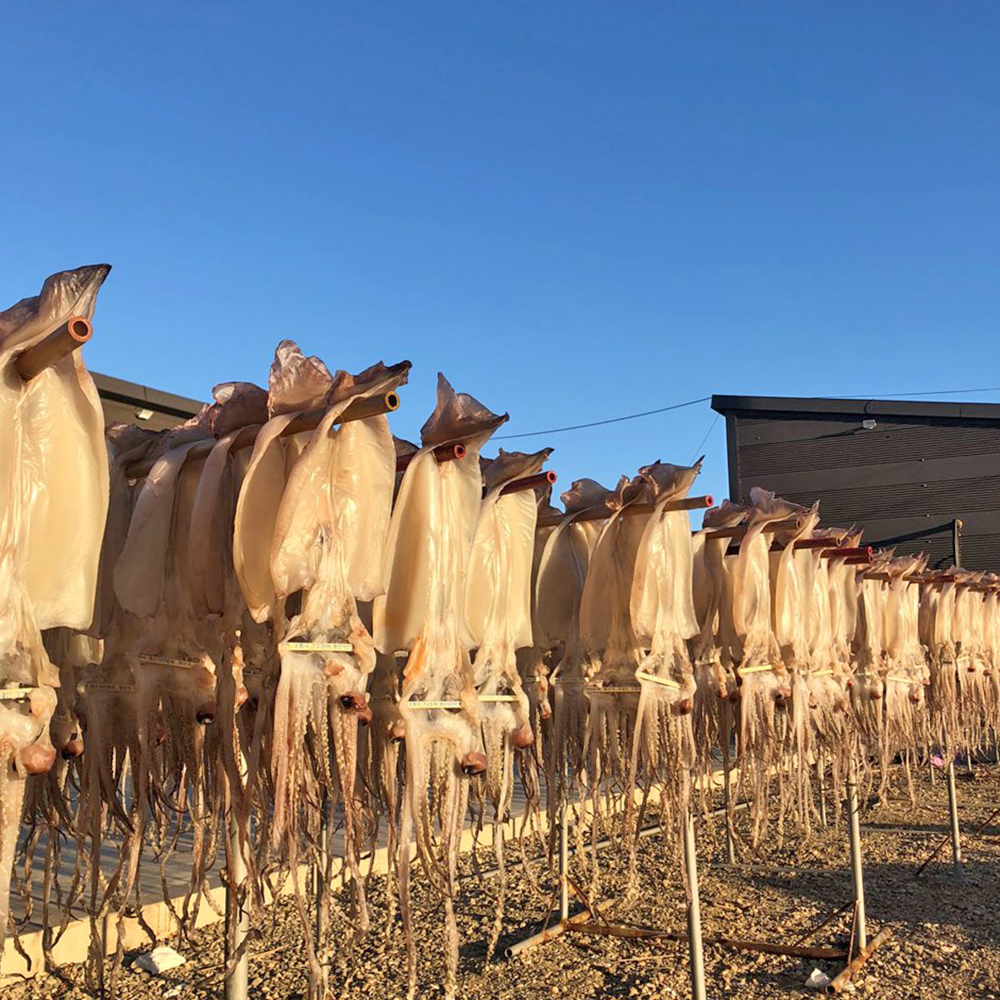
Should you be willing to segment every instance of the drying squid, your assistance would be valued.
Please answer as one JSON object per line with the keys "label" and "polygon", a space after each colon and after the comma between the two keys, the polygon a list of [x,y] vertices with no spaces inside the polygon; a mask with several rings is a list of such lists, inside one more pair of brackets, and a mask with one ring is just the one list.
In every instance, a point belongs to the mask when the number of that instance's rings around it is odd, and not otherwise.
{"label": "drying squid", "polygon": [[[776,770],[790,761],[793,731],[789,716],[792,688],[779,637],[779,630],[788,627],[787,617],[775,622],[769,557],[771,534],[766,529],[771,522],[781,522],[804,515],[806,509],[782,500],[766,490],[751,489],[752,506],[734,572],[733,625],[742,642],[743,656],[737,670],[741,685],[740,754],[740,788],[751,800],[754,842],[758,842],[767,826],[771,783]],[[785,782],[781,782],[777,820],[780,834],[786,810]],[[793,606],[791,600],[782,602],[782,608]]]}
{"label": "drying squid", "polygon": [[506,878],[503,849],[503,825],[509,812],[513,789],[513,758],[516,751],[527,750],[534,741],[528,702],[517,667],[517,651],[532,645],[531,590],[537,506],[534,490],[505,491],[516,480],[537,475],[552,451],[548,448],[533,454],[509,453],[501,449],[498,457],[484,464],[485,493],[468,564],[464,607],[469,646],[475,650],[472,667],[487,767],[481,780],[483,791],[494,812],[493,843],[500,871],[496,915],[487,953],[491,955],[501,932]]}
{"label": "drying squid", "polygon": [[387,591],[374,605],[375,643],[381,652],[408,651],[398,708],[405,744],[405,775],[399,849],[399,894],[406,935],[410,997],[416,994],[416,964],[410,896],[410,849],[415,839],[418,860],[443,903],[445,918],[446,996],[457,995],[458,934],[454,911],[458,853],[469,796],[469,777],[486,771],[479,710],[465,619],[468,567],[483,499],[479,451],[506,416],[497,416],[469,395],[455,392],[445,378],[439,375],[437,407],[421,430],[421,448],[408,463],[394,506],[386,552]]}
{"label": "drying squid", "polygon": [[[654,509],[646,522],[636,555],[630,595],[630,619],[639,646],[646,651],[634,676],[640,689],[630,760],[626,815],[633,816],[635,791],[641,785],[645,804],[654,783],[658,786],[660,819],[664,829],[678,836],[688,808],[691,773],[696,759],[692,721],[696,684],[687,643],[699,632],[693,593],[693,552],[687,511],[669,509],[670,502],[685,499],[701,467],[701,459],[693,467],[680,467],[658,462],[640,469],[640,476],[652,493]],[[635,837],[630,837],[630,867],[635,881],[636,871]]]}
{"label": "drying squid", "polygon": [[111,268],[103,264],[53,274],[45,281],[39,295],[23,299],[0,314],[0,601],[0,687],[28,687],[27,696],[0,701],[0,951],[7,928],[10,879],[27,776],[48,772],[57,754],[50,738],[50,722],[56,710],[59,676],[43,645],[41,630],[59,627],[86,629],[92,619],[102,533],[108,505],[108,469],[100,401],[77,349],[25,381],[16,367],[19,355],[68,322],[92,318],[98,291]]}

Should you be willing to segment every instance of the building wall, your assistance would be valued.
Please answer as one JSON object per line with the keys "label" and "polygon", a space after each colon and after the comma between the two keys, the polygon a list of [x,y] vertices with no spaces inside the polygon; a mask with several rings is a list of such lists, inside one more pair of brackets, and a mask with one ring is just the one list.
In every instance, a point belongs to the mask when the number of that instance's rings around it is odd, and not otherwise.
{"label": "building wall", "polygon": [[[808,400],[795,400],[796,409],[766,409],[767,399],[749,407],[725,403],[735,397],[717,397],[712,406],[727,416],[731,492],[735,499],[748,500],[750,488],[758,484],[802,505],[818,500],[824,525],[863,525],[867,544],[894,545],[900,552],[929,551],[933,566],[950,565],[953,560],[953,526],[956,518],[962,521],[960,544],[962,566],[1000,571],[1000,407],[975,407],[991,416],[949,417],[919,410],[941,404],[862,404],[844,400],[851,412],[807,412]],[[874,420],[876,426],[866,429],[863,421]]]}

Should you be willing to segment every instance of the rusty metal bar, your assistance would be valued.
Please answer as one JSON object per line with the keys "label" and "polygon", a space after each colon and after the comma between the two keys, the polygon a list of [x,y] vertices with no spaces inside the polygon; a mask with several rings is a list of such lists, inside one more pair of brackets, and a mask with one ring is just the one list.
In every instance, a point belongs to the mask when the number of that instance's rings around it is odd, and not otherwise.
{"label": "rusty metal bar", "polygon": [[714,506],[714,499],[712,495],[703,495],[672,501],[668,501],[659,508],[666,511],[693,510],[706,509]]}
{"label": "rusty metal bar", "polygon": [[825,549],[821,554],[823,558],[850,557],[864,557],[869,563],[872,559],[874,554],[873,546],[856,546],[854,547],[837,547]]}
{"label": "rusty metal bar", "polygon": [[[462,442],[440,446],[434,449],[434,455],[439,463],[462,459],[466,453],[466,447]],[[396,465],[396,473],[404,472],[408,468],[417,452],[397,458]]]}
{"label": "rusty metal bar", "polygon": [[891,936],[891,929],[885,926],[868,945],[863,946],[859,954],[842,970],[840,974],[831,981],[827,988],[828,994],[838,994],[842,992],[854,974],[860,970],[874,951],[886,942]]}
{"label": "rusty metal bar", "polygon": [[[946,845],[951,836],[950,832],[940,842],[928,858],[924,860],[914,873],[914,877],[918,877],[942,850]],[[1000,814],[1000,807],[999,807],[991,813],[989,817],[972,832],[971,836],[975,837],[982,833]]]}
{"label": "rusty metal bar", "polygon": [[[335,423],[342,424],[395,411],[401,405],[398,395],[394,390],[383,393],[355,399],[343,411]],[[280,437],[289,437],[297,434],[315,430],[329,411],[325,408],[300,413],[291,421],[281,433]],[[251,446],[256,439],[256,430],[251,437],[249,432],[245,435],[241,433],[232,446],[232,450],[238,450]]]}
{"label": "rusty metal bar", "polygon": [[557,474],[550,470],[533,475],[510,481],[501,488],[500,496],[508,495],[554,484],[557,479]]}
{"label": "rusty metal bar", "polygon": [[[546,943],[562,935],[565,931],[574,929],[578,925],[584,923],[594,914],[584,908],[584,910],[508,947],[505,952],[506,958],[512,958],[525,951],[538,945]],[[605,900],[594,907],[598,914],[609,908],[614,900]],[[605,925],[596,924],[600,927]]]}
{"label": "rusty metal bar", "polygon": [[16,370],[24,381],[30,381],[46,369],[50,367],[91,339],[93,332],[90,322],[84,316],[72,316],[67,321],[36,344],[18,355],[14,363]]}
{"label": "rusty metal bar", "polygon": [[843,914],[849,909],[853,909],[856,904],[851,900],[832,912],[820,923],[816,925],[806,932],[793,943],[797,945],[805,944],[809,939],[814,937],[822,930]]}
{"label": "rusty metal bar", "polygon": [[[708,935],[703,938],[703,944],[745,951],[805,958],[833,960],[847,957],[847,953],[842,949],[807,946],[730,938],[720,935]],[[664,940],[681,943],[688,943],[688,935],[649,928],[575,921],[566,930],[593,935],[635,939]]]}
{"label": "rusty metal bar", "polygon": [[[714,506],[714,498],[710,495],[705,495],[666,502],[658,506],[652,502],[628,504],[622,511],[622,516],[631,516],[652,513],[658,509],[666,512],[684,510],[697,510]],[[575,514],[573,522],[584,522],[607,519],[617,512],[606,507],[594,507]],[[537,523],[538,527],[557,527],[569,514],[562,512],[539,516]]]}
{"label": "rusty metal bar", "polygon": [[[750,528],[745,525],[740,525],[712,530],[705,533],[706,540],[719,538],[742,539]],[[793,531],[802,528],[802,521],[797,517],[772,521],[764,525],[762,529],[764,533],[772,533],[780,531]]]}
{"label": "rusty metal bar", "polygon": [[[832,545],[836,545],[836,540],[829,537],[822,537],[818,538],[797,539],[793,544],[794,550],[810,550],[819,549],[830,550]],[[826,550],[822,553],[826,557]]]}
{"label": "rusty metal bar", "polygon": [[[391,391],[354,400],[339,417],[336,423],[341,424],[397,410],[400,402],[397,393]],[[300,414],[288,424],[280,437],[287,437],[316,429],[328,410],[320,409]],[[241,428],[230,448],[231,452],[253,447],[262,426],[254,424]],[[218,442],[216,438],[207,438],[191,446],[187,458],[192,459],[206,456]],[[147,460],[126,469],[128,479],[140,479],[148,474],[154,462]]]}

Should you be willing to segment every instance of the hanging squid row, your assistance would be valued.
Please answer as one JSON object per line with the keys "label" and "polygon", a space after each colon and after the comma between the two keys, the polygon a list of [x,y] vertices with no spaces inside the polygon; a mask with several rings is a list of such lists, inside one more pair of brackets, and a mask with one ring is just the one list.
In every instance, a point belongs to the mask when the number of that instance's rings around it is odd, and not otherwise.
{"label": "hanging squid row", "polygon": [[[504,927],[506,849],[540,845],[551,863],[558,810],[567,803],[595,894],[601,887],[596,845],[607,835],[628,859],[631,891],[638,885],[637,830],[655,817],[673,843],[690,808],[706,808],[720,771],[728,804],[748,800],[752,838],[812,826],[828,775],[835,795],[853,768],[883,793],[895,758],[981,750],[996,741],[1000,711],[1000,577],[954,569],[928,574],[924,557],[870,552],[856,530],[820,527],[818,513],[755,488],[747,505],[690,495],[701,468],[653,462],[610,489],[582,478],[551,503],[550,451],[483,453],[505,419],[438,376],[437,404],[414,444],[392,436],[389,423],[411,364],[374,365],[356,375],[332,370],[288,339],[278,344],[265,386],[223,382],[198,414],[167,432],[103,423],[99,400],[71,331],[90,320],[107,266],[64,272],[0,316],[0,405],[7,407],[0,438],[0,584],[6,601],[0,652],[0,936],[33,920],[48,928],[49,950],[75,912],[91,920],[91,984],[114,992],[126,920],[157,896],[169,905],[182,935],[193,929],[217,871],[259,927],[265,899],[287,885],[299,911],[312,991],[323,994],[332,969],[348,977],[354,947],[373,925],[369,855],[387,848],[389,927],[408,956],[408,995],[417,995],[414,883],[429,887],[444,924],[441,963],[446,996],[457,996],[460,941],[455,907],[461,853],[487,831],[499,871],[487,954],[492,955]],[[8,918],[8,888],[13,884],[25,900],[24,918]],[[39,367],[38,352],[55,337],[71,347]],[[230,963],[248,945],[228,922]],[[35,877],[41,877],[42,914],[32,911]],[[705,506],[702,528],[692,533],[689,512]],[[171,882],[179,864],[187,872],[180,896]],[[516,785],[521,784],[524,811],[513,817]],[[547,893],[546,865],[532,880]]]}

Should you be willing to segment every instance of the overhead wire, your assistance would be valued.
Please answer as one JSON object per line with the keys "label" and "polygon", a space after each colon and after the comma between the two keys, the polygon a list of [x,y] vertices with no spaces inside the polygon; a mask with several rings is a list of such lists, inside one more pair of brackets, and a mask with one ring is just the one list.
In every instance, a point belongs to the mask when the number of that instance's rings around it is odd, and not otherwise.
{"label": "overhead wire", "polygon": [[[594,421],[535,431],[495,435],[493,440],[506,440],[555,434],[590,428],[628,421],[688,407],[712,400],[712,395],[707,395],[683,402],[636,413]],[[994,387],[898,393],[864,394],[850,394],[818,397],[825,399],[866,399],[899,398],[925,396],[937,396],[1000,392],[1000,386]],[[718,413],[695,453],[704,445],[718,420]]]}
{"label": "overhead wire", "polygon": [[699,444],[694,451],[691,461],[692,465],[700,453],[702,453],[702,449],[717,424],[721,414],[716,413],[714,419]]}
{"label": "overhead wire", "polygon": [[885,398],[896,398],[926,396],[937,396],[980,393],[1000,392],[1000,387],[989,387],[985,388],[930,391],[895,393],[883,393],[875,395],[866,394],[858,395],[847,395],[836,397],[820,397],[830,399],[840,398],[855,399],[868,399],[875,400]]}
{"label": "overhead wire", "polygon": [[502,440],[527,437],[549,435],[611,424],[640,418],[683,408],[708,401],[713,397],[709,395],[687,401],[633,414],[573,425],[529,432],[499,435],[494,435],[494,440]]}

